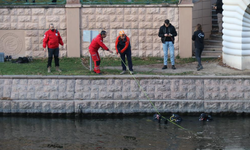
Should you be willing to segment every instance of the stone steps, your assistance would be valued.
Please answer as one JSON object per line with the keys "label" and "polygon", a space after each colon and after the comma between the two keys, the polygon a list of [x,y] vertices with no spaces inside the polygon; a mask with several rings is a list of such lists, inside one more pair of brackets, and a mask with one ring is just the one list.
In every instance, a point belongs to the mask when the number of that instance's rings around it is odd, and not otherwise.
{"label": "stone steps", "polygon": [[217,58],[221,56],[222,55],[222,51],[205,51],[205,49],[202,53],[202,57],[203,59],[205,55],[207,58]]}
{"label": "stone steps", "polygon": [[217,36],[218,30],[217,15],[215,10],[212,10],[212,29],[211,34],[209,38],[210,39],[204,40],[204,45],[205,43],[204,49],[202,53],[202,58],[216,58],[221,57],[222,53],[222,46],[223,48],[222,41],[222,36],[218,35]]}
{"label": "stone steps", "polygon": [[222,41],[216,40],[204,40],[204,44],[207,45],[213,45],[218,46],[222,46]]}

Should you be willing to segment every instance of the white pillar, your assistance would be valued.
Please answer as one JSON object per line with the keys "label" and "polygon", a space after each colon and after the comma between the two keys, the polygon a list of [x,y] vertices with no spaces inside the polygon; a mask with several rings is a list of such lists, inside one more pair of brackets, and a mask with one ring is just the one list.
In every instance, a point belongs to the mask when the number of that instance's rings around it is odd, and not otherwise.
{"label": "white pillar", "polygon": [[248,7],[249,3],[250,5],[250,0],[223,0],[224,5],[223,6],[224,11],[223,12],[223,62],[232,67],[242,70],[246,69],[250,69],[250,11]]}

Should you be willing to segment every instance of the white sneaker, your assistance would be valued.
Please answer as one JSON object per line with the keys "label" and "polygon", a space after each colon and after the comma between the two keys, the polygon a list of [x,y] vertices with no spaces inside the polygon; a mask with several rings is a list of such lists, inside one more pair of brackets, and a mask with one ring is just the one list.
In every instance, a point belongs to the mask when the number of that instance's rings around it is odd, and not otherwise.
{"label": "white sneaker", "polygon": [[58,68],[60,67],[56,67],[56,70],[59,72],[63,72]]}
{"label": "white sneaker", "polygon": [[126,72],[127,71],[123,71],[119,74],[125,74]]}
{"label": "white sneaker", "polygon": [[52,68],[48,67],[48,73],[51,73],[51,69]]}

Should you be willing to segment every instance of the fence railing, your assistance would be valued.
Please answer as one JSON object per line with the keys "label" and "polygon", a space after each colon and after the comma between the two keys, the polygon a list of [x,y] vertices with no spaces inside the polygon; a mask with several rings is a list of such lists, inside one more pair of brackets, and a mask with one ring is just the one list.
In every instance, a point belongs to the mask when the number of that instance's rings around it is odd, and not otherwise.
{"label": "fence railing", "polygon": [[0,0],[0,5],[56,5],[60,4],[58,5],[66,4],[66,0]]}
{"label": "fence railing", "polygon": [[110,5],[121,4],[125,5],[142,4],[146,5],[153,4],[178,4],[179,2],[179,0],[81,0],[81,4],[86,5],[98,5],[96,4],[105,5]]}

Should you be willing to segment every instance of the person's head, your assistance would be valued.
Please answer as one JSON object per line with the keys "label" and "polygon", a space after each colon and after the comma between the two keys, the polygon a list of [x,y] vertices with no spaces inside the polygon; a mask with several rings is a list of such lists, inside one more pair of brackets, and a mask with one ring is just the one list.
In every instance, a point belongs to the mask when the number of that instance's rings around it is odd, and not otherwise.
{"label": "person's head", "polygon": [[164,22],[164,24],[167,28],[170,24],[170,22],[167,18]]}
{"label": "person's head", "polygon": [[199,31],[198,30],[202,31],[202,27],[201,24],[197,24],[195,28],[195,31]]}
{"label": "person's head", "polygon": [[101,34],[102,38],[105,38],[106,36],[106,31],[102,30],[100,34]]}
{"label": "person's head", "polygon": [[49,26],[50,30],[54,31],[54,26],[52,22]]}
{"label": "person's head", "polygon": [[121,39],[125,39],[125,33],[122,29],[119,33],[119,35]]}

